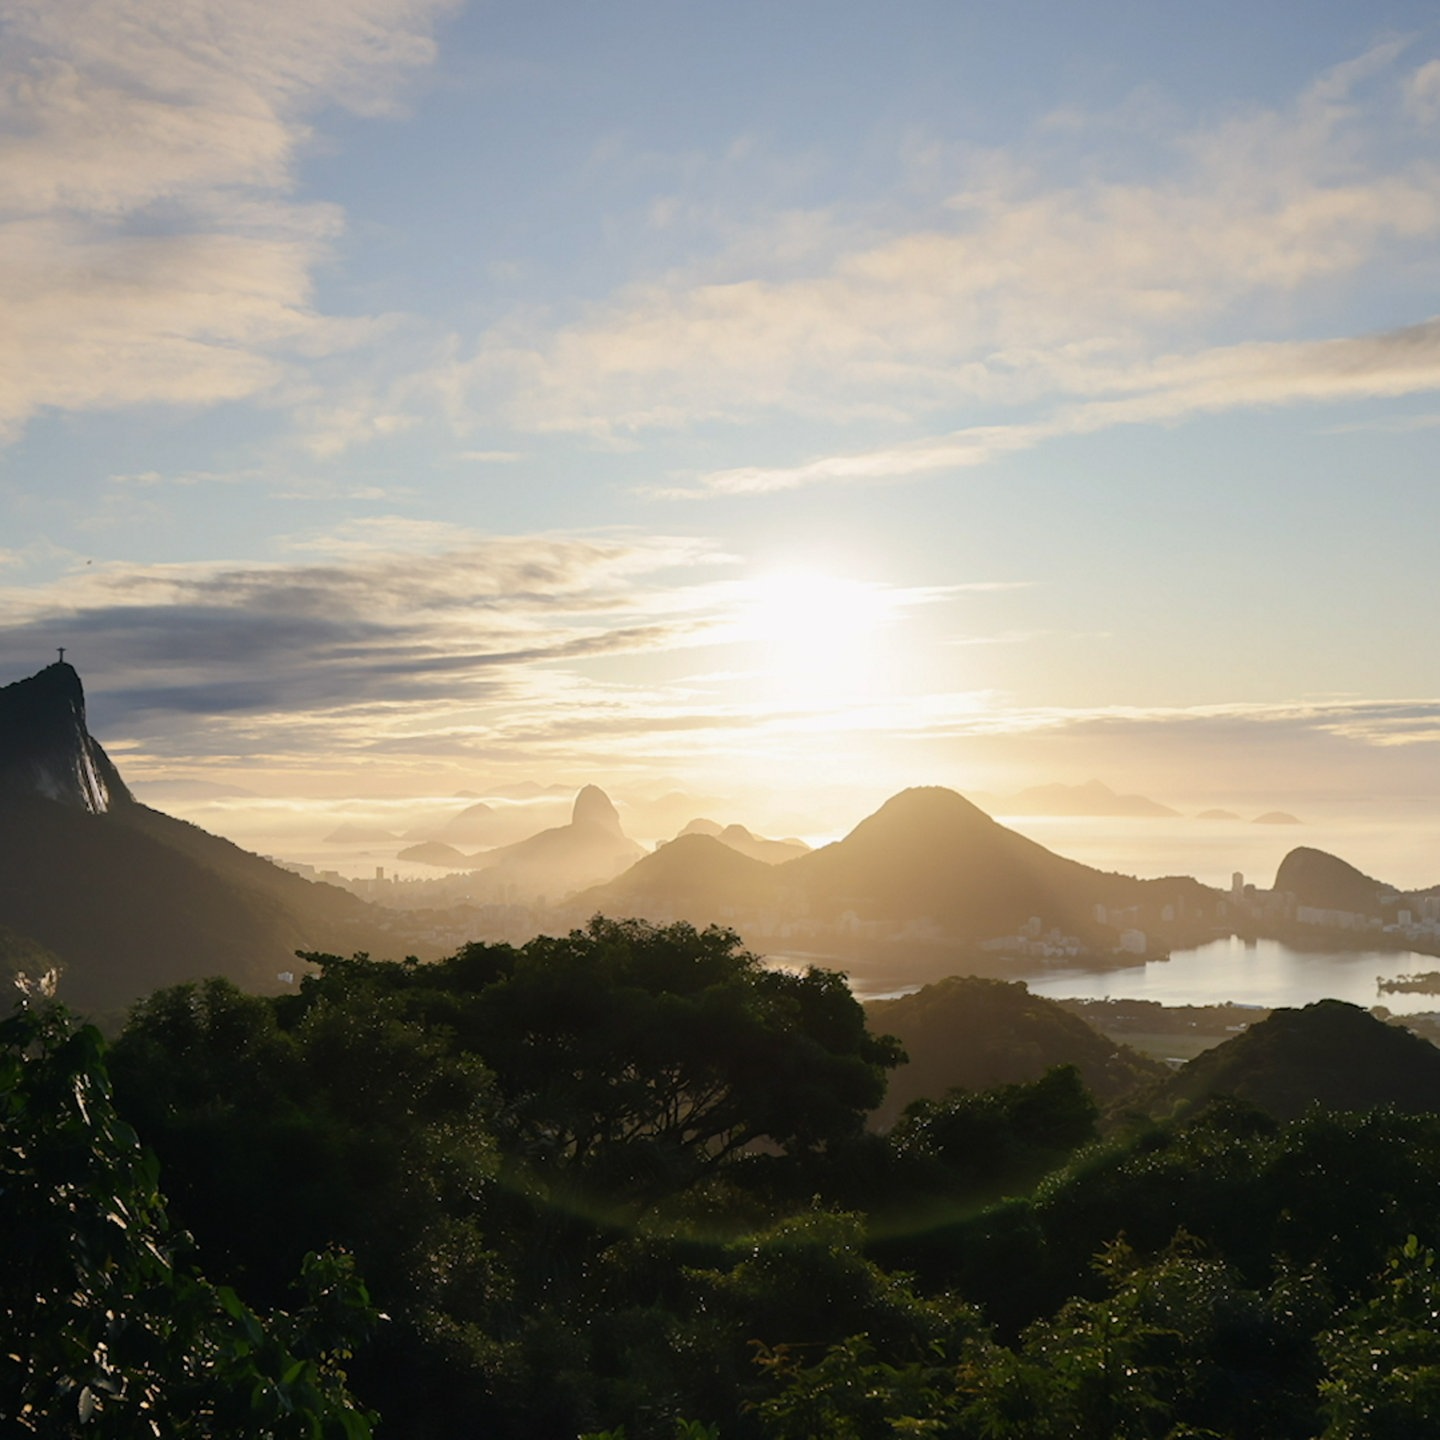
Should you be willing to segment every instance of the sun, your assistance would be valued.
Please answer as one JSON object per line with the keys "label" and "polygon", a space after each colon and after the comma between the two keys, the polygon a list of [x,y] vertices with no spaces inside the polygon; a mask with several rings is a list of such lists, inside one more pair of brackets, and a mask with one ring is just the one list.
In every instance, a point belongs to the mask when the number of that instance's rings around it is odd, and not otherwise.
{"label": "sun", "polygon": [[785,689],[802,686],[829,695],[865,690],[875,678],[876,635],[891,621],[895,607],[894,595],[881,585],[806,569],[784,569],[757,577],[747,588],[745,631],[773,687]]}

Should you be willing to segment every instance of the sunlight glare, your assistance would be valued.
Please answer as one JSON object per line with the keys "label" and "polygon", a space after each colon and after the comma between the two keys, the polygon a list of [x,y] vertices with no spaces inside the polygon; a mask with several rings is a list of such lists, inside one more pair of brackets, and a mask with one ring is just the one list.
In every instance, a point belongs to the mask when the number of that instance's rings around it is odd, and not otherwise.
{"label": "sunlight glare", "polygon": [[874,677],[871,653],[875,634],[891,620],[897,604],[891,592],[882,586],[808,570],[775,571],[752,582],[746,630],[765,656],[767,673],[784,685],[818,687],[828,695],[865,688]]}

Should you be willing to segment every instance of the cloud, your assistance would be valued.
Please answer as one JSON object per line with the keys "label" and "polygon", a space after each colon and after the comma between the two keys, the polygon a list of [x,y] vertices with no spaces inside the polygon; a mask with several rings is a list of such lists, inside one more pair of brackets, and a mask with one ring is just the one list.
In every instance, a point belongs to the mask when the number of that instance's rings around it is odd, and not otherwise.
{"label": "cloud", "polygon": [[1406,88],[1406,101],[1412,113],[1426,124],[1440,120],[1440,58],[1428,62],[1418,68],[1409,79]]}
{"label": "cloud", "polygon": [[[926,223],[888,232],[817,224],[803,265],[791,245],[772,267],[755,244],[629,288],[558,327],[521,315],[485,334],[472,356],[443,377],[451,393],[530,431],[567,431],[605,441],[717,421],[744,424],[776,415],[912,430],[956,411],[976,418],[937,441],[885,448],[885,477],[978,463],[1070,429],[1077,420],[1056,410],[1110,392],[1164,392],[1173,411],[1248,403],[1238,383],[1257,370],[1275,392],[1349,393],[1340,373],[1323,389],[1324,348],[1279,350],[1307,300],[1325,307],[1391,257],[1424,252],[1440,233],[1440,173],[1425,159],[1379,149],[1386,100],[1430,82],[1399,75],[1397,42],[1326,73],[1284,110],[1237,113],[1202,129],[1156,136],[1160,163],[1085,156],[1063,177],[1022,151],[968,155],[964,180],[932,207]],[[863,453],[844,451],[787,474],[785,485],[874,479]],[[778,488],[767,467],[732,469],[707,477],[705,488],[735,494]],[[1298,358],[1310,369],[1286,385],[1277,371]],[[1048,410],[1035,425],[1011,419],[1017,407]],[[1412,386],[1434,384],[1416,370]]]}
{"label": "cloud", "polygon": [[[552,763],[605,754],[644,769],[660,754],[696,759],[749,733],[757,746],[799,743],[807,727],[816,734],[872,733],[888,712],[884,707],[827,708],[812,694],[769,700],[748,680],[696,677],[724,647],[755,645],[757,581],[734,578],[735,560],[710,542],[682,537],[630,534],[485,536],[443,523],[384,517],[350,523],[336,533],[293,538],[269,564],[73,565],[59,580],[27,586],[0,570],[0,665],[12,679],[34,672],[63,644],[86,683],[93,725],[103,742],[149,766],[224,758],[251,764],[357,766],[366,758],[503,755]],[[855,581],[880,623],[980,586],[898,587]],[[698,668],[684,657],[709,650]]]}
{"label": "cloud", "polygon": [[[557,683],[538,672],[600,656],[658,652],[712,642],[724,617],[704,577],[727,557],[705,542],[661,537],[481,537],[454,527],[390,518],[352,524],[336,535],[294,542],[292,561],[265,564],[83,565],[49,585],[0,586],[8,622],[0,631],[0,662],[17,677],[35,670],[62,643],[84,675],[93,705],[115,736],[139,738],[158,755],[215,747],[242,754],[241,738],[267,748],[282,731],[327,731],[327,742],[341,750],[399,733],[423,731],[438,721],[503,699],[526,705]],[[696,594],[679,596],[659,582],[674,571],[690,575]]]}
{"label": "cloud", "polygon": [[[1396,397],[1440,390],[1440,318],[1381,334],[1310,342],[1256,343],[1214,348],[1188,356],[1165,356],[1140,366],[1099,369],[1075,380],[1075,388],[1115,392],[1115,397],[1060,407],[1048,420],[997,426],[978,426],[896,446],[816,457],[793,466],[751,467],[711,472],[687,484],[656,489],[651,493],[668,498],[761,494],[821,484],[884,483],[988,463],[1006,454],[1027,450],[1057,436],[1094,433],[1115,426],[1174,422],[1196,414],[1306,403]],[[1418,417],[1388,424],[1390,429],[1426,428],[1434,418]]]}
{"label": "cloud", "polygon": [[297,152],[308,141],[307,115],[328,104],[372,114],[392,110],[404,79],[433,58],[430,24],[453,0],[317,0],[287,7],[276,0],[18,0],[6,7],[0,38],[0,211],[0,436],[12,435],[41,407],[81,410],[160,402],[202,405],[256,395],[278,385],[294,357],[334,353],[367,337],[371,324],[323,316],[312,305],[311,276],[343,222],[334,207],[292,199]]}
{"label": "cloud", "polygon": [[1440,699],[1341,699],[1277,703],[1231,703],[1184,707],[1105,707],[1089,709],[1045,708],[1013,711],[1004,717],[1004,727],[1014,732],[1055,729],[1086,730],[1096,733],[1131,734],[1147,729],[1200,729],[1234,736],[1271,727],[1300,729],[1382,747],[1440,742]]}
{"label": "cloud", "polygon": [[[443,766],[648,776],[667,765],[698,778],[747,775],[751,784],[802,788],[942,782],[987,756],[1062,773],[1124,770],[1163,790],[1179,775],[1246,776],[1311,792],[1319,785],[1388,785],[1395,795],[1440,794],[1440,700],[1327,697],[1290,703],[1233,703],[1186,707],[1021,707],[992,691],[898,692],[831,705],[804,689],[780,693],[758,676],[715,667],[742,652],[748,590],[728,557],[708,542],[653,534],[482,536],[455,526],[387,517],[292,541],[281,560],[263,564],[75,565],[58,580],[26,584],[26,559],[53,567],[55,556],[0,555],[0,679],[18,679],[45,664],[62,643],[87,684],[92,729],[136,778],[164,769],[244,766],[247,773],[347,776],[351,789]],[[886,589],[877,598],[896,611],[925,607],[973,587]],[[1004,632],[954,642],[1024,643],[1028,633]]]}

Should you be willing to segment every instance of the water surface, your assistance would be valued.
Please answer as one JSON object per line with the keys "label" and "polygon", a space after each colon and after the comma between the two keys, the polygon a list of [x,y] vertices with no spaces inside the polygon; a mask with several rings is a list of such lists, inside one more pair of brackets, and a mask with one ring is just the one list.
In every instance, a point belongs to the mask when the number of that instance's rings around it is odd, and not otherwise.
{"label": "water surface", "polygon": [[1017,972],[1033,993],[1050,998],[1102,997],[1153,1000],[1167,1005],[1236,1003],[1270,1007],[1299,1007],[1321,998],[1338,998],[1367,1008],[1381,1003],[1396,1014],[1440,1010],[1440,995],[1378,993],[1377,978],[1440,970],[1440,958],[1407,952],[1297,950],[1275,939],[1246,940],[1233,935],[1190,950],[1175,951],[1169,960],[1100,972],[1072,969],[1037,969],[1031,973]]}

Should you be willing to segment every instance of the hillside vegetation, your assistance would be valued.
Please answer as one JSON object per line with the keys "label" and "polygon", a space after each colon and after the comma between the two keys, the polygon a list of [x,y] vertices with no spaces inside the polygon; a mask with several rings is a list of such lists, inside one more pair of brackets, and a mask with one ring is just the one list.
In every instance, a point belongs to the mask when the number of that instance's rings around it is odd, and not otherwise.
{"label": "hillside vegetation", "polygon": [[[255,997],[222,980],[161,990],[139,1005],[111,1055],[112,1109],[98,1036],[47,1012],[22,1010],[0,1037],[0,1175],[9,1216],[25,1194],[27,1248],[9,1247],[0,1270],[0,1314],[44,1365],[0,1365],[0,1410],[38,1396],[67,1435],[66,1403],[107,1418],[95,1433],[130,1434],[142,1391],[180,1417],[166,1433],[237,1436],[382,1434],[420,1440],[470,1433],[511,1440],[626,1434],[627,1440],[885,1440],[915,1434],[951,1440],[1224,1437],[1240,1440],[1325,1440],[1437,1433],[1440,1115],[1360,1108],[1360,1091],[1286,1122],[1234,1096],[1187,1103],[1104,1141],[1078,1066],[917,1102],[883,1135],[863,1128],[901,1049],[869,1026],[838,975],[771,973],[728,932],[598,919],[584,930],[519,947],[473,944],[434,965],[318,955],[296,993]],[[1316,1074],[1308,1055],[1339,1037],[1351,1058],[1409,1046],[1369,1017],[1316,1006],[1220,1047],[1293,1097]],[[1014,1050],[1063,1031],[1019,991],[954,984],[913,1008],[960,1021],[969,995],[991,1030],[1014,1022]],[[111,1256],[94,1307],[34,1306],[32,1250],[59,1276],[85,1274],[102,1240]],[[158,1348],[97,1350],[97,1315],[115,1336],[174,1335]],[[181,1257],[158,1229],[165,1218],[199,1245]],[[245,1421],[220,1418],[239,1394],[258,1408]],[[67,1204],[49,1203],[63,1169]]]}

